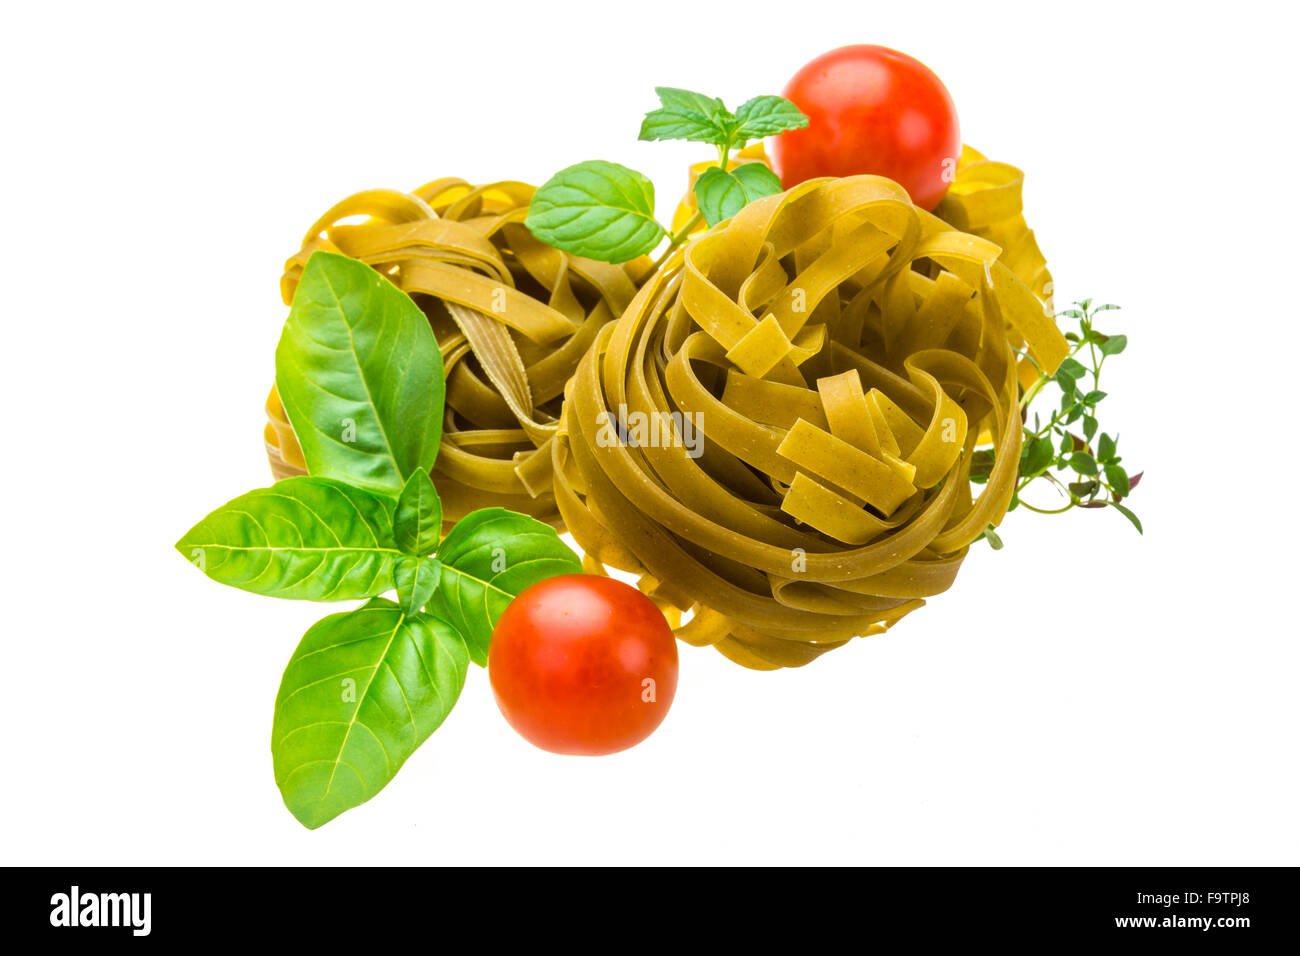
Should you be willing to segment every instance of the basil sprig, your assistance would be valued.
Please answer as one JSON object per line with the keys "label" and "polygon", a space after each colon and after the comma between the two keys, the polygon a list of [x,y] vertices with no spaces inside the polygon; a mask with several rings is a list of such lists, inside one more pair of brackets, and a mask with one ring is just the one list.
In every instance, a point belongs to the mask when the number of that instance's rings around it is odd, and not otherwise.
{"label": "basil sprig", "polygon": [[426,318],[413,301],[371,268],[345,256],[316,252],[307,263],[277,351],[276,385],[304,454],[310,476],[289,478],[239,496],[206,516],[178,541],[175,547],[209,577],[221,583],[271,597],[321,601],[366,600],[360,608],[325,617],[305,633],[287,666],[275,704],[272,737],[274,775],[287,807],[304,826],[315,828],[374,796],[443,720],[460,694],[470,659],[484,666],[492,628],[510,600],[531,584],[554,575],[581,571],[580,561],[550,527],[530,517],[494,507],[471,513],[442,538],[442,506],[429,475],[440,439],[445,390],[440,350]]}
{"label": "basil sprig", "polygon": [[[710,228],[738,213],[749,201],[781,192],[780,179],[762,163],[744,163],[729,169],[731,155],[751,141],[807,126],[809,120],[791,101],[770,94],[750,99],[732,113],[720,99],[683,89],[657,87],[661,106],[645,115],[638,138],[642,140],[684,140],[709,143],[718,149],[718,164],[699,177],[694,189],[699,212],[669,239],[668,252],[677,247],[703,219]],[[525,224],[539,240],[575,255],[610,262],[623,262],[651,252],[668,232],[654,217],[654,188],[646,176],[625,166],[602,160],[589,160],[563,169],[535,192]]]}

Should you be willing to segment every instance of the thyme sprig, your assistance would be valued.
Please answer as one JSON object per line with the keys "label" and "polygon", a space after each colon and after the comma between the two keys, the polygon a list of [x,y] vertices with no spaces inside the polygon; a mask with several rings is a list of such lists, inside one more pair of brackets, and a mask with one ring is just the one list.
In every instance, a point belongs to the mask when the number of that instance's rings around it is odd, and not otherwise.
{"label": "thyme sprig", "polygon": [[[1042,514],[1060,514],[1075,508],[1099,509],[1112,508],[1124,516],[1142,534],[1140,518],[1123,502],[1133,493],[1143,473],[1128,474],[1119,451],[1119,435],[1100,430],[1098,407],[1108,395],[1101,388],[1100,377],[1106,361],[1126,350],[1127,336],[1103,333],[1096,328],[1096,315],[1120,308],[1113,304],[1094,305],[1092,299],[1085,299],[1056,315],[1077,322],[1078,328],[1064,334],[1072,351],[1051,377],[1039,368],[1037,379],[1023,391],[1019,403],[1025,422],[1017,484],[1008,511],[1021,507]],[[972,460],[971,481],[977,484],[986,484],[994,462],[993,449],[976,450]],[[1027,488],[1051,485],[1058,494],[1059,505],[1052,507],[1036,506],[1023,498]],[[1059,400],[1050,413],[1044,410],[1043,392],[1051,384],[1059,393]],[[996,550],[1003,545],[992,527],[982,535]],[[1038,368],[1026,351],[1020,349],[1016,354]]]}

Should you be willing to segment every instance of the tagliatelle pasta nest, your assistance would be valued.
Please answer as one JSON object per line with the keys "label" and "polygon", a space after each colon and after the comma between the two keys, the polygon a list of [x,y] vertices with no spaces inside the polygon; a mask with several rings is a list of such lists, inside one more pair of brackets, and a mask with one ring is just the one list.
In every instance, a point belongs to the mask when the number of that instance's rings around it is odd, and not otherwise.
{"label": "tagliatelle pasta nest", "polygon": [[[461,179],[436,179],[410,193],[382,189],[357,193],[334,206],[309,228],[300,250],[287,261],[281,285],[284,302],[290,304],[306,260],[318,249],[342,253],[371,265],[412,297],[428,316],[440,346],[446,377],[446,418],[434,478],[447,524],[482,506],[501,506],[558,525],[559,517],[551,490],[551,447],[558,427],[563,390],[600,328],[620,315],[636,293],[635,277],[648,270],[645,259],[621,267],[572,256],[540,242],[523,226],[534,187],[514,181],[474,187]],[[304,459],[274,387],[267,402],[266,448],[276,479],[306,473]]]}
{"label": "tagliatelle pasta nest", "polygon": [[[1018,181],[978,182],[952,193],[947,212],[991,233],[988,239],[962,230],[914,206],[899,185],[878,176],[815,180],[749,204],[732,219],[680,248],[645,284],[617,323],[601,329],[569,386],[559,438],[553,446],[556,498],[565,523],[593,562],[641,574],[641,587],[664,607],[693,613],[677,635],[692,645],[712,645],[739,664],[762,669],[801,665],[857,636],[880,633],[952,583],[971,542],[1003,518],[1016,484],[1022,433],[1015,348],[1023,345],[1040,368],[1053,372],[1068,347],[1041,299],[1047,270],[1020,216]],[[969,477],[972,451],[986,441],[996,451],[992,474],[976,498]],[[972,150],[957,171],[994,174]],[[1010,261],[992,235],[1021,242]]]}

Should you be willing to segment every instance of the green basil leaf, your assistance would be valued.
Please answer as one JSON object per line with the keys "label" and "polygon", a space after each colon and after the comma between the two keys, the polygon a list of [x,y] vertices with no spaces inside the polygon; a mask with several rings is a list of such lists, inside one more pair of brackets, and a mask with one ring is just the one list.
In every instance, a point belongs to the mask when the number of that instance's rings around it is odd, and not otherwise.
{"label": "green basil leaf", "polygon": [[394,517],[394,535],[398,547],[407,554],[421,556],[432,554],[436,549],[441,536],[442,516],[441,502],[430,476],[425,471],[416,471],[408,478],[397,501]]}
{"label": "green basil leaf", "polygon": [[717,125],[711,117],[697,111],[662,108],[648,112],[643,119],[638,138],[642,140],[683,140],[703,142],[718,145],[726,144],[728,132]]}
{"label": "green basil leaf", "polygon": [[1099,424],[1094,416],[1085,414],[1083,422],[1083,428],[1086,438],[1090,443],[1098,430]]}
{"label": "green basil leaf", "polygon": [[738,108],[735,114],[738,124],[735,134],[738,138],[757,139],[808,126],[809,118],[790,101],[780,96],[765,95],[752,98]]}
{"label": "green basil leaf", "polygon": [[428,611],[455,626],[465,638],[474,662],[485,665],[492,632],[501,613],[514,597],[534,583],[556,575],[581,572],[581,562],[571,549],[561,541],[553,528],[530,517],[500,508],[487,508],[473,512],[456,524],[440,545],[437,555],[442,565],[441,581],[428,605]]}
{"label": "green basil leaf", "polygon": [[276,385],[311,475],[342,479],[356,485],[396,495],[408,474],[432,469],[440,440],[444,394],[442,356],[427,318],[407,295],[364,263],[339,255],[316,251],[306,265],[276,352]]}
{"label": "green basil leaf", "polygon": [[381,594],[392,589],[394,564],[400,556],[392,531],[392,500],[331,479],[299,475],[241,495],[209,514],[175,544],[176,549],[215,581],[266,596],[323,601],[355,600]]}
{"label": "green basil leaf", "polygon": [[540,240],[556,248],[584,257],[614,263],[624,262],[650,252],[666,233],[654,217],[654,190],[651,181],[640,173],[615,163],[593,159],[562,170],[545,183],[533,196],[525,225]]}
{"label": "green basil leaf", "polygon": [[1092,390],[1083,396],[1082,401],[1088,405],[1095,405],[1106,397],[1107,393],[1101,390]]}
{"label": "green basil leaf", "polygon": [[718,167],[710,167],[696,180],[695,193],[699,208],[710,228],[732,217],[753,200],[781,192],[780,179],[762,163],[745,163],[727,172]]}
{"label": "green basil leaf", "polygon": [[1111,461],[1114,457],[1116,449],[1116,442],[1106,433],[1102,433],[1098,443],[1097,457],[1099,461],[1106,462]]}
{"label": "green basil leaf", "polygon": [[426,614],[408,615],[392,602],[377,597],[358,610],[326,617],[307,631],[288,663],[276,699],[272,733],[272,751],[275,779],[287,807],[306,828],[314,829],[374,796],[388,783],[415,749],[440,725],[460,695],[468,667],[468,653],[460,636],[449,625]]}
{"label": "green basil leaf", "polygon": [[409,613],[417,612],[428,603],[439,582],[441,569],[440,562],[435,558],[420,557],[413,555],[404,555],[395,563],[394,578],[398,599],[398,604]]}
{"label": "green basil leaf", "polygon": [[1114,335],[1109,337],[1101,344],[1101,350],[1104,355],[1113,355],[1121,353],[1125,350],[1127,343],[1127,337],[1124,335]]}

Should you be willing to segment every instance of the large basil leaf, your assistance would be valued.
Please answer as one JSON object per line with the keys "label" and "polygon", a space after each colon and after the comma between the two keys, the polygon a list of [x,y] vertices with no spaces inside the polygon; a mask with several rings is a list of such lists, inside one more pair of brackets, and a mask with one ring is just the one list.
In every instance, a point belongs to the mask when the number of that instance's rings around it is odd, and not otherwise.
{"label": "large basil leaf", "polygon": [[485,508],[472,513],[457,523],[440,545],[437,555],[442,566],[440,582],[426,610],[450,623],[465,637],[473,661],[485,666],[492,631],[500,615],[513,598],[533,583],[556,575],[581,572],[581,562],[549,526],[527,516],[500,508]]}
{"label": "large basil leaf", "polygon": [[324,601],[352,600],[381,594],[394,587],[394,564],[401,555],[393,538],[392,500],[338,481],[311,476],[285,479],[270,487],[251,491],[216,509],[187,532],[176,544],[177,550],[215,581],[267,596]]}
{"label": "large basil leaf", "polygon": [[397,495],[409,473],[432,469],[441,436],[444,384],[441,354],[427,319],[411,299],[369,266],[344,256],[316,251],[306,265],[276,352],[276,383],[284,408],[301,446],[309,473]]}
{"label": "large basil leaf", "polygon": [[390,781],[404,762],[440,724],[455,703],[465,680],[469,660],[463,640],[450,626],[426,614],[408,615],[390,601],[376,598],[356,611],[328,616],[309,629],[288,663],[276,700],[272,734],[273,773],[287,807],[304,826],[314,829],[372,797]]}
{"label": "large basil leaf", "polygon": [[576,255],[613,263],[623,262],[649,252],[664,235],[664,230],[654,217],[654,188],[649,179],[640,173],[619,164],[593,159],[560,171],[537,190],[532,199],[525,225],[541,241]]}

